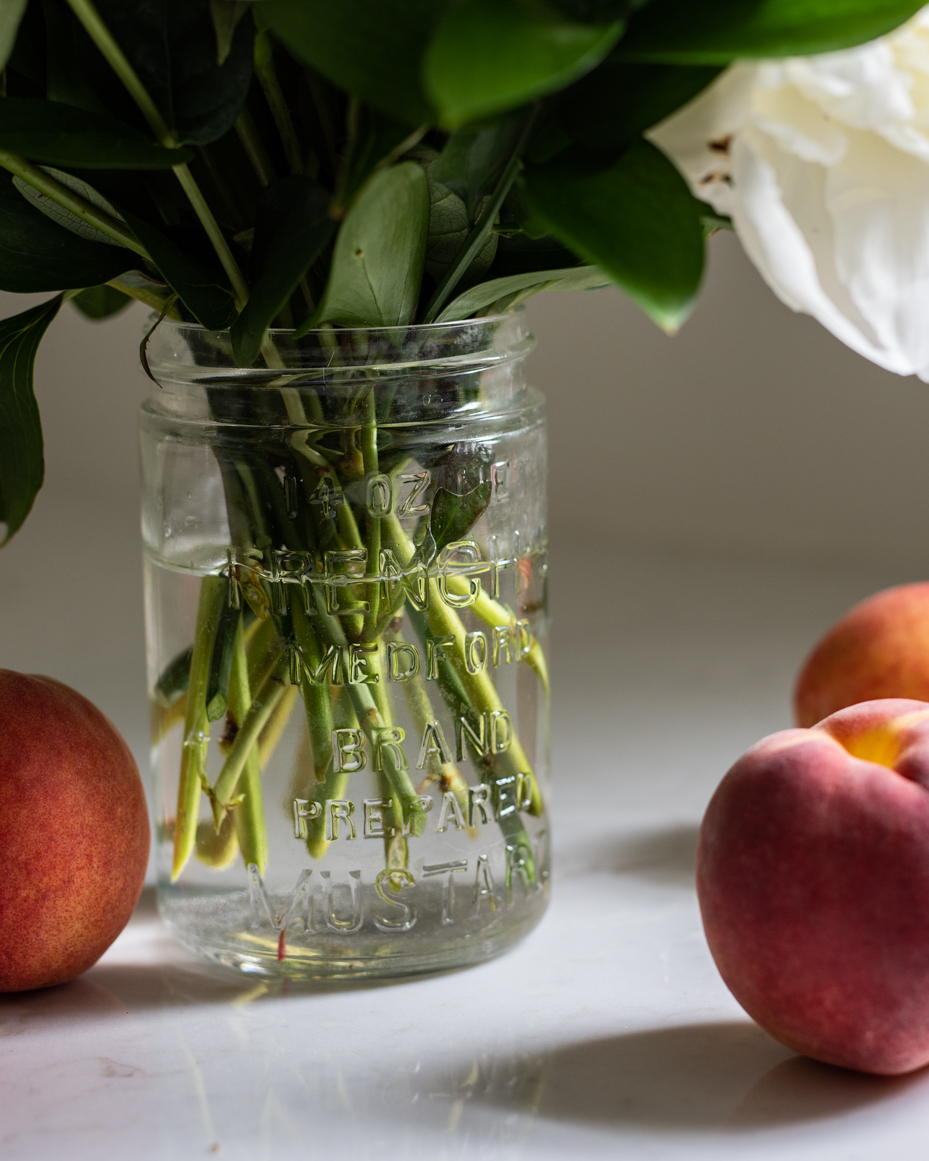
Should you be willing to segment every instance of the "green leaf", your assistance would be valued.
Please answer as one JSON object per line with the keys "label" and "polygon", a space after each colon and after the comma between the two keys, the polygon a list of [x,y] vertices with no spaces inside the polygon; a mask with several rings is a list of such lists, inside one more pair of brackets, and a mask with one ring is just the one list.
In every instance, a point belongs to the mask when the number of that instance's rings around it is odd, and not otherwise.
{"label": "green leaf", "polygon": [[[119,242],[88,223],[71,211],[50,198],[28,182],[17,176],[13,180],[13,184],[20,194],[44,215],[79,236],[93,242],[122,248]],[[50,176],[94,206],[117,219],[122,218],[108,200],[88,183],[71,174],[47,166],[42,167]]]}
{"label": "green leaf", "polygon": [[28,0],[3,0],[0,4],[0,69],[5,67],[11,55],[20,23],[25,12]]}
{"label": "green leaf", "polygon": [[108,115],[89,111],[58,102],[24,97],[6,97],[0,101],[0,148],[40,163],[86,168],[127,169],[163,169],[192,159],[189,150],[166,149],[149,141],[145,136]]}
{"label": "green leaf", "polygon": [[251,81],[254,28],[252,20],[241,20],[234,31],[230,52],[222,65],[217,64],[217,42],[208,0],[96,0],[95,6],[179,141],[202,146],[219,139],[231,128],[246,99]]}
{"label": "green leaf", "polygon": [[105,284],[101,284],[81,291],[70,300],[74,306],[86,317],[95,321],[101,321],[117,314],[130,305],[132,299],[118,290]]}
{"label": "green leaf", "polygon": [[774,57],[826,52],[857,45],[888,33],[924,7],[920,0],[716,0],[711,4],[697,4],[692,0],[654,0],[634,16],[620,46],[623,57],[671,63],[723,65],[738,57]]}
{"label": "green leaf", "polygon": [[[494,279],[478,284],[455,298],[442,312],[436,321],[441,323],[466,319],[503,299],[507,299],[519,292],[535,293],[545,290],[583,290],[596,289],[611,285],[611,278],[595,266],[584,265],[576,267],[531,272]],[[525,293],[520,293],[519,302],[530,295]],[[515,298],[506,305],[515,305]]]}
{"label": "green leaf", "polygon": [[86,239],[60,225],[40,212],[17,191],[7,174],[0,177],[0,289],[20,293],[53,291],[80,288],[108,281],[139,263],[138,255],[126,249]]}
{"label": "green leaf", "polygon": [[[421,160],[429,184],[430,204],[429,225],[424,268],[438,284],[455,260],[468,237],[472,223],[465,201],[447,187],[434,179],[436,160],[428,158]],[[462,278],[468,285],[481,278],[493,262],[497,247],[497,234],[490,233],[481,249],[472,261]]]}
{"label": "green leaf", "polygon": [[265,189],[260,200],[252,255],[259,272],[245,307],[232,327],[233,351],[240,366],[251,366],[257,358],[265,331],[329,241],[336,226],[328,214],[329,198],[328,192],[309,177],[292,176],[280,180]]}
{"label": "green leaf", "polygon": [[187,254],[164,234],[136,215],[122,207],[121,213],[134,234],[145,247],[165,281],[177,294],[196,320],[209,330],[221,331],[230,328],[237,315],[232,291],[222,274],[208,269]]}
{"label": "green leaf", "polygon": [[626,146],[693,98],[720,73],[720,65],[671,65],[629,62],[611,56],[591,73],[565,92],[557,110],[558,123],[565,129],[568,139],[592,152],[614,152]]}
{"label": "green leaf", "polygon": [[232,48],[234,34],[239,22],[251,6],[250,0],[210,0],[210,10],[216,37],[217,51],[216,63],[221,67],[228,58]]}
{"label": "green leaf", "polygon": [[63,295],[0,322],[0,522],[6,523],[6,534],[2,543],[6,544],[22,525],[28,515],[44,477],[43,440],[38,406],[33,391],[33,372],[35,357],[41,339],[60,308]]}
{"label": "green leaf", "polygon": [[262,22],[268,25],[297,59],[313,67],[341,87],[413,126],[436,119],[420,80],[422,60],[434,28],[449,5],[449,0],[265,0],[260,5]]}
{"label": "green leaf", "polygon": [[449,544],[462,539],[489,505],[491,497],[491,485],[489,480],[462,494],[454,493],[442,487],[436,488],[430,516],[430,531],[435,543],[435,551],[440,551]]}
{"label": "green leaf", "polygon": [[443,126],[454,128],[470,121],[516,107],[541,96],[559,90],[598,64],[616,43],[624,28],[622,21],[590,25],[570,20],[539,0],[464,0],[450,9],[438,29],[425,57],[424,74],[426,89],[440,113]]}
{"label": "green leaf", "polygon": [[524,127],[524,119],[521,115],[490,126],[467,126],[458,130],[451,135],[432,167],[431,177],[464,200],[469,215],[473,220],[479,200],[491,192],[510,159]]}
{"label": "green leaf", "polygon": [[547,223],[549,230],[573,250],[601,268],[665,330],[674,331],[684,321],[695,300],[703,270],[704,244],[698,205],[680,174],[660,151],[641,140],[610,167],[588,171],[560,160],[526,171],[526,191],[533,214]]}
{"label": "green leaf", "polygon": [[421,167],[413,162],[406,162],[376,174],[364,186],[342,224],[336,239],[329,280],[318,312],[297,333],[324,323],[358,327],[404,326],[410,322],[418,300],[427,238],[430,205],[427,179]]}

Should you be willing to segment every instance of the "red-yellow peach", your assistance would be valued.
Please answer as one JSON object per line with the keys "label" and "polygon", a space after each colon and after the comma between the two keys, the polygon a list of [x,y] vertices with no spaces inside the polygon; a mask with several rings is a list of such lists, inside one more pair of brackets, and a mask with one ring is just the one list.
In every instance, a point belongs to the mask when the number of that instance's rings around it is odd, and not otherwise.
{"label": "red-yellow peach", "polygon": [[794,693],[795,721],[806,728],[847,706],[880,698],[907,698],[929,701],[929,583],[913,583],[886,589],[856,605],[832,627],[816,646],[801,670]]}
{"label": "red-yellow peach", "polygon": [[93,965],[129,920],[144,883],[150,840],[148,817],[142,783],[130,751],[112,723],[82,695],[53,679],[0,669],[0,991],[16,991],[64,983]]}
{"label": "red-yellow peach", "polygon": [[787,729],[762,740],[738,760],[715,791],[702,824],[697,855],[697,890],[708,944],[723,979],[744,1009],[773,1036],[792,1049],[828,1063],[885,1075],[904,1073],[929,1063],[929,703],[886,698],[846,708],[808,729]]}

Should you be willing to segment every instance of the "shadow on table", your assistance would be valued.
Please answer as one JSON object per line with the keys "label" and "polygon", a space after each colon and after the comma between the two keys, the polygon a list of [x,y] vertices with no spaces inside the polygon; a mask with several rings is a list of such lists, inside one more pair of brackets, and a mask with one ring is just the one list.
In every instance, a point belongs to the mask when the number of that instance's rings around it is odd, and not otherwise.
{"label": "shadow on table", "polygon": [[579,873],[594,872],[634,876],[671,886],[693,887],[694,882],[696,855],[699,827],[691,824],[682,824],[619,837],[614,840],[589,843],[559,852],[558,872],[570,877]]}
{"label": "shadow on table", "polygon": [[[751,1023],[743,1021],[689,1025],[628,1034],[554,1049],[532,1063],[533,1083],[520,1089],[510,1079],[508,1092],[523,1091],[522,1111],[533,1111],[545,1118],[605,1126],[622,1124],[691,1131],[748,1131],[840,1115],[871,1104],[892,1099],[915,1087],[929,1088],[929,1069],[898,1078],[875,1077],[828,1066],[792,1054]],[[496,1084],[478,1097],[491,1104],[509,1104],[506,1085]],[[514,1061],[514,1072],[527,1071],[527,1063]],[[536,1094],[528,1108],[530,1087]]]}

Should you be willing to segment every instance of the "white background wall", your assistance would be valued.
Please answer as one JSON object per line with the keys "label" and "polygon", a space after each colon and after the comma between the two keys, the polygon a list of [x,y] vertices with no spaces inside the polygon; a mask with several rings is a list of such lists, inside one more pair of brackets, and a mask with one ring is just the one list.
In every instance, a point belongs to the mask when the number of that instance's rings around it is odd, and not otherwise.
{"label": "white background wall", "polygon": [[[758,279],[732,236],[718,235],[711,243],[711,260],[702,302],[679,336],[669,340],[617,293],[545,294],[531,301],[531,319],[539,341],[529,373],[548,395],[551,423],[551,538],[556,551],[552,585],[556,615],[569,568],[579,566],[589,546],[791,561],[862,570],[888,581],[923,576],[929,569],[929,386],[884,373],[849,352],[811,321],[784,308]],[[141,760],[146,746],[135,414],[148,385],[138,365],[137,349],[145,311],[140,306],[105,324],[89,324],[66,306],[39,354],[36,389],[44,420],[48,478],[27,526],[0,554],[0,666],[52,674],[84,691],[117,722]],[[24,299],[0,294],[0,316],[25,309]]]}

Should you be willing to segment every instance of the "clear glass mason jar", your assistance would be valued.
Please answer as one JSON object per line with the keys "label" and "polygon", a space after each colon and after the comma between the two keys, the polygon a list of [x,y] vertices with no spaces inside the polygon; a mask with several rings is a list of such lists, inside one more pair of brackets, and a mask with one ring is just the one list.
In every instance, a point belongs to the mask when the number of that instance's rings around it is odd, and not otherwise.
{"label": "clear glass mason jar", "polygon": [[539,922],[548,895],[548,680],[546,662],[545,430],[542,398],[523,381],[523,362],[533,343],[519,312],[465,323],[373,330],[270,332],[261,368],[236,369],[228,336],[185,323],[162,321],[147,345],[148,364],[157,383],[141,410],[147,632],[162,915],[184,944],[248,973],[299,978],[397,975],[476,963],[506,949]]}

